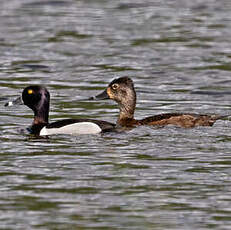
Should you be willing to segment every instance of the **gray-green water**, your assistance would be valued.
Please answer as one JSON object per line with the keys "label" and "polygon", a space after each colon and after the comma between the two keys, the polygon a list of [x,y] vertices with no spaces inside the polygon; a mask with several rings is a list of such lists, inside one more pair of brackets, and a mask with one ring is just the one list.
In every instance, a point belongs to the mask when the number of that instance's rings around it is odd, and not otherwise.
{"label": "gray-green water", "polygon": [[3,108],[4,102],[19,95],[24,87],[31,84],[45,84],[51,93],[51,121],[64,118],[95,118],[115,122],[118,114],[118,108],[112,101],[90,102],[77,102],[82,98],[99,93],[114,77],[129,76],[134,80],[138,96],[136,117],[140,118],[154,114],[181,111],[226,114],[231,113],[231,13],[231,2],[227,0],[205,0],[201,1],[177,0],[156,1],[140,0],[115,1],[111,0],[42,0],[1,0],[0,15],[0,86],[1,93],[0,120],[0,229],[194,229],[231,229],[231,120],[220,120],[212,127],[203,127],[192,129],[185,129],[170,127],[159,129],[140,127],[124,133],[115,134],[76,136],[53,136],[49,140],[33,139],[19,133],[20,129],[30,125],[32,121],[32,112],[26,107]]}

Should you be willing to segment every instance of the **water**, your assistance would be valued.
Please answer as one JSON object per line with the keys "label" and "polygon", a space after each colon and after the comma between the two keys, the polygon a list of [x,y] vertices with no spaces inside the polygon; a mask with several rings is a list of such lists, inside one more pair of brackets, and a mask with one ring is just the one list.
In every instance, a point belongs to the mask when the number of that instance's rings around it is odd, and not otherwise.
{"label": "water", "polygon": [[5,102],[18,96],[24,87],[33,84],[45,84],[51,93],[51,121],[64,118],[95,118],[115,122],[118,114],[118,108],[113,101],[87,102],[78,100],[101,92],[114,77],[129,76],[133,79],[137,92],[137,102],[136,119],[155,114],[180,111],[219,114],[230,114],[230,72],[231,2],[226,0],[183,1],[153,1],[143,0],[113,1],[35,0],[2,0],[0,12],[0,77],[1,101],[0,140],[1,147],[0,162],[0,215],[1,229],[180,229],[230,229],[231,221],[231,182],[230,178],[231,152],[231,124],[228,119],[219,121],[212,127],[201,127],[193,129],[185,129],[170,127],[159,129],[148,127],[140,127],[127,132],[98,135],[68,136],[54,136],[49,139],[35,139],[19,133],[20,129],[30,125],[32,121],[32,112],[24,106],[9,108],[2,107]]}

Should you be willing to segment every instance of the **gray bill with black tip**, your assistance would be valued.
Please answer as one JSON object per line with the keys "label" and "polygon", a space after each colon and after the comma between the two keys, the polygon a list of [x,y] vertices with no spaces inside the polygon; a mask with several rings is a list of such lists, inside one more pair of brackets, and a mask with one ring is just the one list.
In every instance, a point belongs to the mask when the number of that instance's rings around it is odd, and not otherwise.
{"label": "gray bill with black tip", "polygon": [[89,100],[99,100],[110,99],[107,93],[107,90],[104,90],[103,92],[95,96],[89,98]]}
{"label": "gray bill with black tip", "polygon": [[22,97],[21,96],[12,101],[7,102],[5,105],[6,106],[20,105],[24,104],[22,100]]}

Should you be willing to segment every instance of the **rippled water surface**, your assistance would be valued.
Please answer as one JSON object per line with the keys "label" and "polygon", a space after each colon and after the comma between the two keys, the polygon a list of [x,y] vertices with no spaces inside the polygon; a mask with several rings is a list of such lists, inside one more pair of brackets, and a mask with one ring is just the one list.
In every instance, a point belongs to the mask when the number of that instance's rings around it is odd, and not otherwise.
{"label": "rippled water surface", "polygon": [[227,119],[217,121],[213,127],[202,127],[191,129],[168,127],[157,129],[149,127],[140,127],[123,133],[109,133],[101,135],[64,136],[53,136],[49,139],[36,139],[20,133],[20,129],[30,125],[32,121],[32,111],[23,106],[5,108],[3,103],[20,95],[24,87],[33,84],[45,84],[51,93],[51,104],[50,121],[66,118],[93,118],[116,122],[119,109],[113,101],[87,102],[80,99],[101,92],[114,77],[128,76],[133,79],[137,93],[137,108],[135,116],[139,118],[161,113],[183,111],[207,114],[231,114],[231,59],[231,2],[227,0],[201,0],[192,1],[186,0],[166,1],[132,0],[122,1],[102,0],[1,0],[0,17],[0,99],[1,105],[0,136],[0,215],[1,229],[172,229],[231,229],[231,121]]}

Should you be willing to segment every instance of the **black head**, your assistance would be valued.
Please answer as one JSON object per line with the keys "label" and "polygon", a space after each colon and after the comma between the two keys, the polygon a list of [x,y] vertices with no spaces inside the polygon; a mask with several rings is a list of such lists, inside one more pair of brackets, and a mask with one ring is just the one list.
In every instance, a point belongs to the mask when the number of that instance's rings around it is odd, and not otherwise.
{"label": "black head", "polygon": [[29,86],[24,89],[21,96],[12,101],[6,103],[5,106],[11,106],[19,104],[24,104],[34,111],[34,120],[31,129],[31,133],[35,134],[39,134],[39,133],[42,128],[43,127],[48,124],[49,111],[49,107],[50,95],[48,91],[45,87],[37,85],[33,86]]}
{"label": "black head", "polygon": [[49,108],[50,95],[48,91],[45,87],[37,85],[33,85],[35,86],[29,86],[24,89],[22,93],[22,99],[23,103],[33,110],[35,112],[40,110],[45,106]]}

